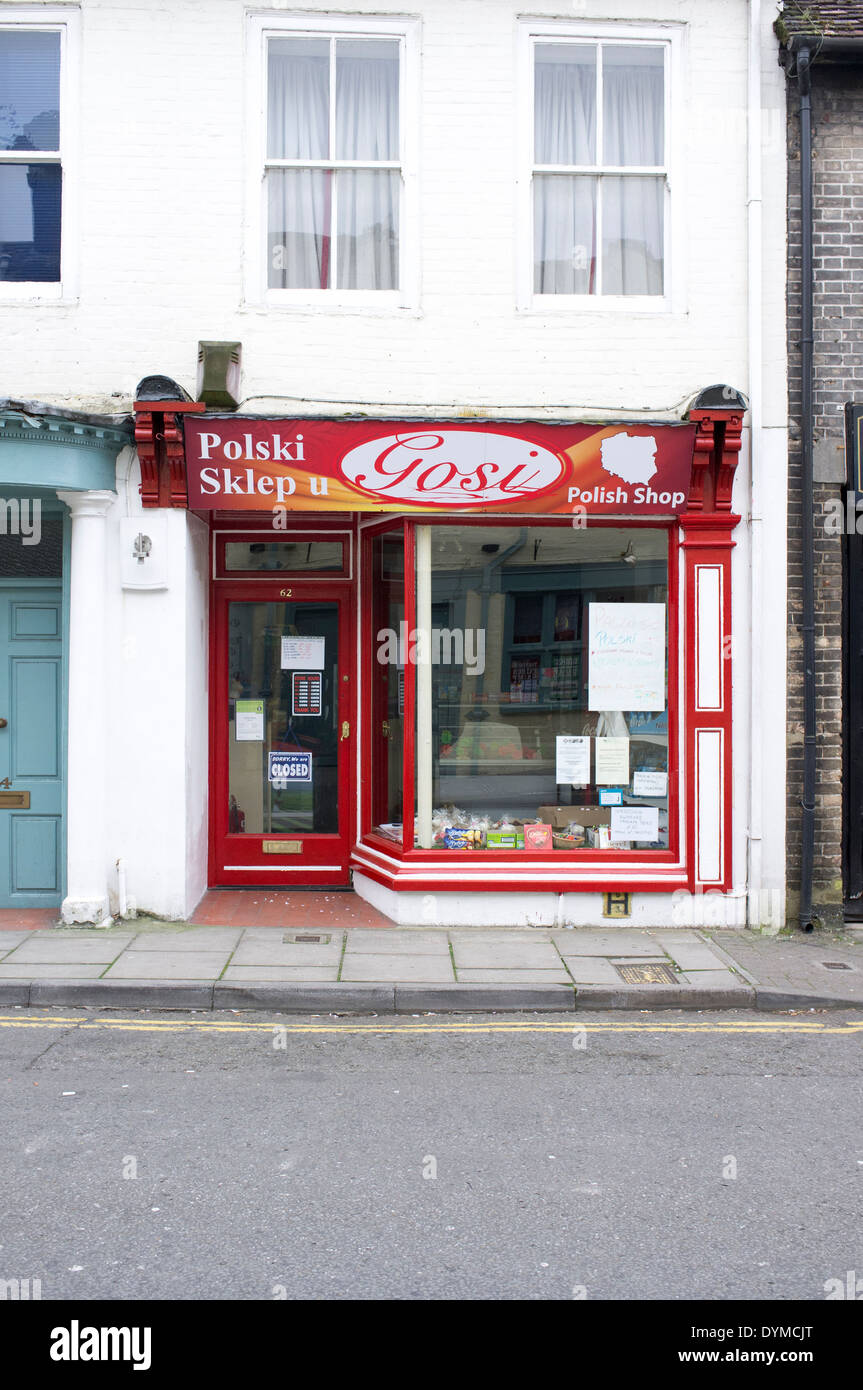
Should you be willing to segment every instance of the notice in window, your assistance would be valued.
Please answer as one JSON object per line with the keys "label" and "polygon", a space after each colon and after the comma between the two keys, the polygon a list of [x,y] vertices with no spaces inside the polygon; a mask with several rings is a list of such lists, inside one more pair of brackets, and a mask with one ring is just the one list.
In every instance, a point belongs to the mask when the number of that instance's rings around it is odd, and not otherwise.
{"label": "notice in window", "polygon": [[284,786],[303,784],[310,785],[313,779],[312,764],[312,754],[307,752],[269,752],[268,757],[268,781]]}
{"label": "notice in window", "polygon": [[320,716],[322,708],[322,672],[292,672],[292,715],[297,716]]}
{"label": "notice in window", "polygon": [[666,606],[660,603],[599,603],[589,603],[589,709],[593,711],[663,711],[665,707],[665,652]]}
{"label": "notice in window", "polygon": [[281,670],[291,670],[307,668],[314,670],[323,670],[325,663],[325,636],[282,636],[281,641]]}
{"label": "notice in window", "polygon": [[590,737],[559,735],[556,738],[556,771],[555,780],[558,785],[586,786],[590,784]]}
{"label": "notice in window", "polygon": [[668,775],[666,771],[638,770],[634,772],[632,790],[634,795],[645,796],[666,797],[668,790]]}
{"label": "notice in window", "polygon": [[638,841],[652,844],[658,840],[659,836],[658,820],[659,812],[656,807],[626,806],[611,808],[611,841]]}
{"label": "notice in window", "polygon": [[629,739],[625,737],[598,737],[595,741],[595,784],[620,786],[629,784]]}
{"label": "notice in window", "polygon": [[245,699],[236,701],[235,729],[235,736],[237,741],[264,741],[264,700]]}

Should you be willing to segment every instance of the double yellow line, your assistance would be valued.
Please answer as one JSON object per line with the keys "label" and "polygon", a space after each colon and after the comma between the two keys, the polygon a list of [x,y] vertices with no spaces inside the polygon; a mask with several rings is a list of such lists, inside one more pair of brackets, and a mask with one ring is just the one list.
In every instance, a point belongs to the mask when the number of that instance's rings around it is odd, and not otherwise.
{"label": "double yellow line", "polygon": [[107,1016],[78,1020],[61,1015],[0,1014],[0,1028],[71,1029],[78,1031],[140,1031],[158,1033],[255,1034],[280,1032],[290,1035],[373,1035],[548,1034],[581,1032],[597,1034],[681,1034],[726,1035],[791,1034],[863,1037],[863,1019],[832,1023],[815,1018],[783,1018],[706,1020],[699,1018],[672,1019],[655,1016],[648,1019],[590,1020],[574,1015],[565,1021],[530,1019],[444,1020],[439,1018],[332,1022],[295,1022],[289,1016],[278,1019],[134,1018]]}

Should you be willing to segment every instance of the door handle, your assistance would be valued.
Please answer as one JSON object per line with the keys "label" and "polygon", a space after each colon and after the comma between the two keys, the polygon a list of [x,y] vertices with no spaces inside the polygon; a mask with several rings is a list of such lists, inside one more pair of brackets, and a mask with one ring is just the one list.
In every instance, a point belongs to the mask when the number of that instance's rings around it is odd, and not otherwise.
{"label": "door handle", "polygon": [[346,740],[350,734],[350,725],[348,721],[342,721],[340,741]]}
{"label": "door handle", "polygon": [[389,739],[390,733],[390,728],[388,720],[384,719],[382,722],[382,726],[381,730],[383,738]]}
{"label": "door handle", "polygon": [[7,720],[4,718],[0,718],[0,729],[7,727]]}

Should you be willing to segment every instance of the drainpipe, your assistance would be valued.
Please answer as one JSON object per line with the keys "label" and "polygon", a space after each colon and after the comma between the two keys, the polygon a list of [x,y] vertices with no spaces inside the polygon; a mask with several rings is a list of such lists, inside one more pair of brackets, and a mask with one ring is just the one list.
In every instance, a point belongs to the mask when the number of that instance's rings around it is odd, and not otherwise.
{"label": "drainpipe", "polygon": [[748,860],[748,920],[751,927],[761,924],[763,781],[762,755],[757,731],[762,728],[762,645],[763,605],[762,416],[763,310],[762,155],[761,0],[750,0],[748,54],[747,178],[748,380],[750,449],[750,612],[751,632],[750,655],[750,770]]}
{"label": "drainpipe", "polygon": [[801,501],[802,515],[802,626],[804,673],[804,744],[801,834],[801,867],[799,925],[803,932],[813,931],[812,890],[815,820],[816,750],[814,588],[813,387],[813,286],[812,241],[813,217],[810,47],[802,46],[797,54],[797,72],[800,102],[801,226],[801,413],[802,457]]}

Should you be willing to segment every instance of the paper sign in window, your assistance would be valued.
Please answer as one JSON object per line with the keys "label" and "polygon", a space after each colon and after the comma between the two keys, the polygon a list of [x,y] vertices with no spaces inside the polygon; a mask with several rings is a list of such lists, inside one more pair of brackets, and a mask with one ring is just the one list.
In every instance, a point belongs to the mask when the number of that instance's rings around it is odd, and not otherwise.
{"label": "paper sign in window", "polygon": [[292,715],[297,716],[320,716],[322,708],[322,672],[292,672]]}
{"label": "paper sign in window", "polygon": [[634,795],[645,796],[666,797],[668,789],[668,775],[666,771],[643,770],[636,770],[633,775],[633,782],[632,789]]}
{"label": "paper sign in window", "polygon": [[595,781],[597,785],[626,785],[629,781],[629,739],[624,737],[597,737],[595,741]]}
{"label": "paper sign in window", "polygon": [[251,699],[241,700],[236,700],[235,737],[237,741],[264,741],[264,701]]}
{"label": "paper sign in window", "polygon": [[666,605],[659,603],[589,603],[589,709],[593,711],[661,711],[665,709],[665,654]]}
{"label": "paper sign in window", "polygon": [[277,782],[287,786],[298,784],[310,785],[312,781],[312,754],[308,752],[270,752],[268,756],[268,778],[270,782]]}
{"label": "paper sign in window", "polygon": [[659,813],[656,807],[626,806],[611,808],[611,841],[636,841],[654,843],[659,839],[658,817]]}
{"label": "paper sign in window", "polygon": [[556,749],[556,767],[555,780],[558,785],[586,786],[590,784],[590,737],[559,735],[555,739]]}
{"label": "paper sign in window", "polygon": [[306,669],[323,670],[325,663],[325,636],[281,636],[281,669],[286,670]]}

